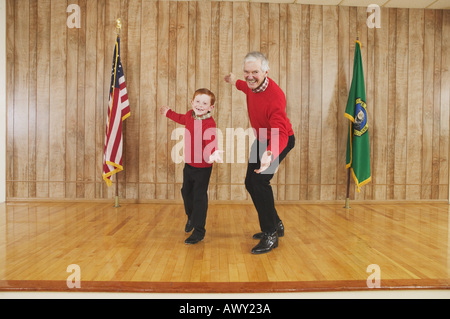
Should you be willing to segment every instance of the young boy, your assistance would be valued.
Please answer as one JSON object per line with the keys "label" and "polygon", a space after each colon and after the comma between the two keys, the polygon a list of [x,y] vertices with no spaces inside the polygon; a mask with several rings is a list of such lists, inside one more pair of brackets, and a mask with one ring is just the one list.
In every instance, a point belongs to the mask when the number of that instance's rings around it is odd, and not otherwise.
{"label": "young boy", "polygon": [[184,151],[185,159],[185,166],[183,172],[183,185],[181,191],[184,202],[185,210],[188,219],[185,228],[185,232],[189,233],[194,230],[191,235],[185,242],[187,244],[196,244],[204,239],[206,230],[205,229],[208,204],[208,196],[207,192],[212,169],[213,162],[223,162],[219,154],[223,152],[217,150],[216,129],[216,124],[210,113],[214,108],[215,100],[215,96],[209,89],[199,89],[195,93],[191,103],[192,109],[185,114],[179,114],[173,111],[168,106],[163,106],[160,110],[161,114],[178,123],[185,126],[185,135],[184,139],[185,143]]}

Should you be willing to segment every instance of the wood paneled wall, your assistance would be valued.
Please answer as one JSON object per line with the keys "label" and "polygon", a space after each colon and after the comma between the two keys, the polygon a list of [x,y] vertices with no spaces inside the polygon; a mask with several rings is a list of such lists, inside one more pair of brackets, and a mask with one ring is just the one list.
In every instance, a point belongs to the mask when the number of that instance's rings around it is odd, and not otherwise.
{"label": "wood paneled wall", "polygon": [[[408,200],[449,199],[450,15],[450,10],[381,9],[381,29],[369,29],[366,24],[368,14],[365,7],[349,7],[206,1],[190,2],[132,0],[7,0],[7,199],[101,199],[114,197],[114,187],[108,188],[102,180],[102,160],[111,66],[115,37],[115,20],[122,17],[121,50],[132,114],[125,124],[125,171],[119,175],[121,198],[129,200],[180,199],[183,164],[175,164],[171,158],[171,149],[180,141],[171,139],[172,131],[179,126],[159,116],[159,106],[170,105],[179,112],[185,112],[195,88],[208,87],[218,96],[214,117],[224,136],[227,163],[214,166],[209,196],[213,200],[248,200],[244,183],[248,146],[226,137],[226,128],[249,128],[244,95],[223,82],[223,77],[230,71],[242,76],[242,59],[249,50],[259,50],[268,55],[271,63],[270,75],[286,93],[288,114],[295,130],[297,144],[272,182],[278,200],[333,200],[345,198],[346,188],[345,152],[348,125],[344,115],[352,73],[355,39],[358,32],[361,39],[369,116],[373,181],[358,194],[352,189],[352,198],[372,200]],[[78,4],[81,9],[81,28],[69,29],[66,24],[68,4]]]}

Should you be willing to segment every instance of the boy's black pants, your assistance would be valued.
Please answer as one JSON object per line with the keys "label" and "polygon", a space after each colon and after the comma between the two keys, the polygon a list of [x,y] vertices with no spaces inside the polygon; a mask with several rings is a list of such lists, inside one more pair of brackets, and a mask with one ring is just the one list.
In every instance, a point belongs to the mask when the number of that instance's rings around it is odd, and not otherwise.
{"label": "boy's black pants", "polygon": [[208,190],[212,167],[202,168],[196,168],[186,163],[183,172],[183,185],[181,191],[184,202],[185,210],[187,216],[192,222],[196,232],[204,236],[206,231],[205,229],[208,204]]}
{"label": "boy's black pants", "polygon": [[253,202],[258,214],[261,230],[262,232],[269,233],[275,232],[280,219],[275,208],[274,196],[270,182],[274,175],[279,165],[290,151],[295,147],[295,137],[293,134],[289,139],[287,146],[280,154],[278,158],[274,160],[269,168],[260,174],[255,173],[254,170],[259,169],[261,165],[260,158],[267,148],[267,143],[261,143],[256,139],[251,149],[250,159],[249,159],[245,184],[247,190],[251,196]]}

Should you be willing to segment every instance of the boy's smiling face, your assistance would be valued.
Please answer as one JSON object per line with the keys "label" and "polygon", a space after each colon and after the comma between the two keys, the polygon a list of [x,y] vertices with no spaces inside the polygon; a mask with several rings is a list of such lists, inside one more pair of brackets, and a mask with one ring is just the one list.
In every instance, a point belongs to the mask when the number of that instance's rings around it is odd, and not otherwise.
{"label": "boy's smiling face", "polygon": [[214,105],[211,105],[211,97],[208,95],[204,94],[200,94],[195,96],[191,103],[193,110],[196,116],[201,116],[206,114],[211,111],[214,107]]}

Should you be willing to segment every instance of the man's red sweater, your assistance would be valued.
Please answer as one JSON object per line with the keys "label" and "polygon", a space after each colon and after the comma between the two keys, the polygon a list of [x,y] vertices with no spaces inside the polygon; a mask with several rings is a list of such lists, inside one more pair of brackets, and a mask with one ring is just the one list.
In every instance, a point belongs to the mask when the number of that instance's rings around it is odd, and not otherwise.
{"label": "man's red sweater", "polygon": [[185,162],[191,166],[199,168],[211,167],[213,165],[208,163],[209,158],[215,151],[217,147],[216,130],[216,123],[212,117],[202,120],[195,120],[193,117],[193,110],[188,111],[186,114],[180,114],[170,110],[166,113],[166,117],[182,125],[185,125],[185,134],[184,139],[185,143],[184,152]]}
{"label": "man's red sweater", "polygon": [[255,131],[256,137],[260,142],[264,142],[268,141],[268,146],[267,151],[273,152],[273,159],[276,159],[279,155],[286,147],[290,136],[294,135],[291,123],[286,114],[286,100],[284,92],[280,88],[273,80],[269,78],[269,84],[266,90],[259,93],[255,93],[250,89],[245,81],[237,80],[236,85],[237,89],[245,93],[247,97],[247,105],[249,117],[252,127]]}

